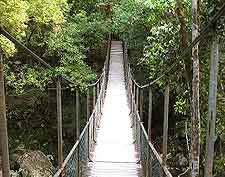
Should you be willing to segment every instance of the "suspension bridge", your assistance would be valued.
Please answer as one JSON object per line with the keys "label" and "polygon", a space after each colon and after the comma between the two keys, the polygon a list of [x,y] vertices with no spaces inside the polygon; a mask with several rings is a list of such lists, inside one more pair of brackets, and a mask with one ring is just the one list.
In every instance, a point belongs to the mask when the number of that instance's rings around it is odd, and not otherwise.
{"label": "suspension bridge", "polygon": [[[111,41],[111,34],[108,41],[107,54],[102,73],[99,78],[95,83],[88,85],[86,102],[87,118],[87,122],[83,130],[80,130],[80,120],[79,115],[80,99],[81,95],[77,88],[75,92],[76,106],[76,141],[66,158],[64,158],[63,145],[62,114],[62,80],[74,84],[71,80],[64,76],[61,76],[53,80],[56,86],[57,114],[58,152],[58,169],[53,176],[55,177],[62,176],[66,176],[70,177],[74,176],[111,177],[119,176],[124,177],[141,177],[146,175],[151,176],[163,176],[172,177],[166,165],[167,128],[164,133],[163,157],[158,153],[150,141],[151,132],[150,127],[147,133],[145,129],[141,118],[143,111],[143,92],[138,93],[141,88],[135,81],[131,74],[131,70],[128,63],[127,44],[120,41]],[[16,39],[3,28],[0,28],[0,32],[6,37],[32,57],[47,68],[52,69],[51,66]],[[4,177],[9,177],[9,166],[8,147],[4,146],[8,144],[6,139],[3,145],[2,154],[3,163],[2,168]],[[150,91],[149,96],[149,127],[151,126],[151,114],[152,94]],[[5,96],[3,91],[1,99],[3,100],[2,105],[4,109]],[[3,113],[3,127],[6,127],[5,116]],[[167,102],[165,112],[168,110],[168,93],[166,97]],[[168,112],[165,115],[166,124],[168,124]],[[3,65],[1,59],[1,73],[3,73]],[[3,137],[8,137],[6,133]],[[3,74],[0,79],[3,80]],[[4,82],[0,82],[3,83],[2,87],[4,87]]]}
{"label": "suspension bridge", "polygon": [[[219,23],[216,24],[225,11],[225,4],[221,9],[201,32],[201,33],[177,59],[162,75],[152,82],[143,86],[140,85],[134,80],[128,60],[127,45],[125,42],[117,41],[111,41],[110,35],[108,42],[107,54],[103,70],[101,75],[95,83],[88,85],[86,96],[86,102],[87,118],[85,127],[80,131],[79,106],[80,96],[78,88],[75,93],[76,101],[76,138],[75,143],[66,157],[63,157],[62,108],[62,80],[74,84],[71,80],[64,76],[60,76],[53,81],[56,84],[57,108],[58,166],[56,170],[52,172],[52,176],[57,177],[114,177],[118,176],[123,177],[172,177],[167,164],[168,152],[167,148],[168,136],[168,122],[170,85],[169,81],[165,83],[164,96],[164,106],[163,113],[164,117],[163,124],[163,137],[162,150],[161,155],[154,147],[151,140],[152,130],[152,105],[153,95],[151,87],[154,84],[174,69],[182,57],[191,52],[192,48],[207,36],[209,32],[213,32],[211,46],[211,62],[210,69],[208,119],[205,170],[205,176],[212,177],[214,147],[216,108],[217,83],[219,59]],[[4,177],[9,177],[10,166],[9,161],[8,140],[7,129],[3,69],[3,57],[0,52],[0,104],[1,112],[0,116],[1,134],[2,173],[0,168],[0,171]],[[17,40],[2,27],[0,27],[0,33],[14,43],[17,47],[21,48],[34,59],[43,65],[47,68],[52,69],[50,65]],[[146,130],[143,123],[144,89],[149,91],[144,95],[148,95],[148,125]]]}
{"label": "suspension bridge", "polygon": [[98,96],[96,102],[93,112],[88,121],[78,140],[64,162],[62,166],[53,177],[62,176],[109,177],[141,177],[150,173],[156,176],[164,175],[168,177],[172,176],[167,168],[162,163],[162,159],[148,139],[148,136],[142,123],[136,103],[135,98],[138,86],[132,86],[132,80],[128,78],[130,74],[129,72],[129,68],[125,59],[126,55],[123,49],[123,43],[119,41],[112,41],[108,59],[105,64],[102,76],[96,84],[98,84],[97,91]]}

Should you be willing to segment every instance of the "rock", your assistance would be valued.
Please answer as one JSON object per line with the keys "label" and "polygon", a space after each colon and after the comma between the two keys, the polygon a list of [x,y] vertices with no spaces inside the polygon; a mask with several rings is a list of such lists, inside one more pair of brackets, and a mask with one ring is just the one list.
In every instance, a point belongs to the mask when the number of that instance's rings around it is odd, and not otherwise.
{"label": "rock", "polygon": [[53,174],[53,166],[47,157],[40,151],[28,151],[17,157],[17,162],[19,165],[22,172],[23,176],[36,177],[51,177]]}

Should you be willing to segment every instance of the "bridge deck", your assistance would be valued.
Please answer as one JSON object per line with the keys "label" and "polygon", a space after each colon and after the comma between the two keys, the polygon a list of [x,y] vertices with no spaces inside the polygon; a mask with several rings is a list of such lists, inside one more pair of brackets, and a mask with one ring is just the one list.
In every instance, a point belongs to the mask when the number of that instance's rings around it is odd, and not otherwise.
{"label": "bridge deck", "polygon": [[86,176],[95,177],[140,177],[140,164],[136,163],[138,162],[137,153],[135,149],[134,140],[132,134],[131,123],[129,115],[130,111],[129,109],[125,86],[124,76],[122,43],[118,41],[112,41],[110,67],[108,85],[103,111],[103,115],[101,121],[100,129],[98,131],[97,139],[97,143],[93,152],[92,151],[93,162],[89,162]]}

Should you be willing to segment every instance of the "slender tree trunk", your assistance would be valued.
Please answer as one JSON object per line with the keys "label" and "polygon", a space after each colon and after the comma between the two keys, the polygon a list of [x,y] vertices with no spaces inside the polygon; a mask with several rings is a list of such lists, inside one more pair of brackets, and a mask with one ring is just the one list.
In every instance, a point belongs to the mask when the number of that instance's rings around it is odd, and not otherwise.
{"label": "slender tree trunk", "polygon": [[9,158],[8,139],[7,124],[6,113],[5,96],[4,77],[4,73],[3,69],[4,69],[3,61],[3,57],[1,47],[0,49],[0,147],[0,152],[2,156],[2,167],[3,177],[10,177],[10,169]]}
{"label": "slender tree trunk", "polygon": [[[186,17],[184,12],[184,8],[183,1],[185,0],[176,0],[176,6],[175,11],[178,21],[180,25],[179,33],[180,37],[180,43],[179,45],[181,50],[183,50],[187,48],[188,46],[188,38],[187,21],[187,17]],[[187,55],[186,55],[183,57],[185,70],[184,76],[186,80],[189,87],[190,87],[192,78],[192,62],[189,56]]]}
{"label": "slender tree trunk", "polygon": [[214,143],[215,134],[216,114],[217,94],[217,89],[219,62],[219,36],[214,36],[214,37],[211,50],[211,55],[210,74],[209,94],[208,103],[208,115],[207,134],[206,144],[205,167],[205,177],[213,177],[213,167],[214,153],[214,149],[215,141]]}
{"label": "slender tree trunk", "polygon": [[[194,177],[198,177],[199,175],[199,166],[200,146],[200,118],[199,99],[199,81],[200,83],[199,76],[199,66],[198,47],[198,43],[192,50],[193,70],[192,90],[192,128],[191,147],[191,176]],[[192,41],[195,40],[198,35],[198,9],[197,0],[192,0]]]}

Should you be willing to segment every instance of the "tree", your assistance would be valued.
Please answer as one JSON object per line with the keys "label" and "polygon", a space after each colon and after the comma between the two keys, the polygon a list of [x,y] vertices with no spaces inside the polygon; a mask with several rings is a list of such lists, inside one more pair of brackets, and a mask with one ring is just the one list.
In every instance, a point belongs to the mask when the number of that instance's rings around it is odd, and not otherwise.
{"label": "tree", "polygon": [[[17,37],[20,38],[24,36],[25,36],[25,31],[27,27],[26,22],[28,21],[28,17],[26,12],[28,8],[28,2],[27,2],[23,0],[0,0],[0,25],[3,26]],[[16,51],[16,49],[13,43],[11,43],[8,39],[1,35],[0,36],[0,46],[2,49],[5,55],[10,56],[12,56]]]}
{"label": "tree", "polygon": [[[198,177],[199,175],[199,168],[200,148],[200,122],[200,118],[199,97],[199,85],[200,81],[199,74],[199,66],[198,47],[198,43],[192,50],[193,70],[192,91],[192,127],[191,148],[191,176],[194,177]],[[196,0],[192,0],[192,41],[193,41],[197,38],[198,34],[198,1]]]}

